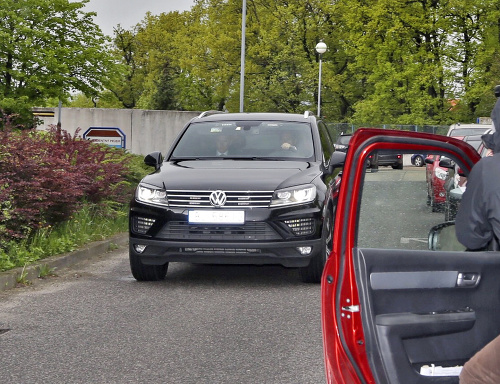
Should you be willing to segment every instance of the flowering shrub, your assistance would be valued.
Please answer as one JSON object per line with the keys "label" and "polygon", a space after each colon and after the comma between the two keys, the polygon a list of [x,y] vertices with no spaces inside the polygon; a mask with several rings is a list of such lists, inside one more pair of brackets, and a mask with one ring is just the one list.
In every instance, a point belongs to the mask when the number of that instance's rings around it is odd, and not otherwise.
{"label": "flowering shrub", "polygon": [[133,184],[126,179],[128,155],[122,150],[82,140],[77,133],[73,136],[54,127],[48,132],[41,132],[33,130],[20,131],[7,129],[0,131],[0,247],[10,240],[27,238],[36,230],[54,225],[69,219],[73,213],[79,209],[84,201],[96,204],[125,204],[131,195]]}

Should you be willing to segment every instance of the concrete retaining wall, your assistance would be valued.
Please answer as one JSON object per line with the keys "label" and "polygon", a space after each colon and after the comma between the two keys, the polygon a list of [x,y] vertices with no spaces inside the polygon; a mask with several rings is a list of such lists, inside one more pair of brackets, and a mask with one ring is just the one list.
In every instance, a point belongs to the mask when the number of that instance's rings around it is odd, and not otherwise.
{"label": "concrete retaining wall", "polygon": [[[77,108],[61,108],[61,128],[74,135],[78,127],[80,137],[91,127],[104,128],[118,128],[125,136],[125,149],[135,154],[146,155],[154,151],[160,151],[164,155],[177,135],[192,118],[198,116],[201,112],[183,111],[170,111],[127,109]],[[54,114],[48,117],[40,116],[43,122],[37,129],[45,130],[51,125],[57,125],[59,118],[59,108],[38,108],[33,111],[39,114]],[[404,165],[411,165],[410,155],[404,155]]]}
{"label": "concrete retaining wall", "polygon": [[[125,135],[125,149],[134,154],[145,155],[154,151],[160,151],[164,154],[185,124],[201,112],[144,110],[132,109],[70,108],[61,108],[60,119],[62,128],[73,135],[80,128],[79,136],[83,136],[89,128],[117,128]],[[44,122],[37,128],[41,130],[47,129],[50,125],[57,125],[59,118],[59,108],[36,108],[34,113],[39,115]]]}

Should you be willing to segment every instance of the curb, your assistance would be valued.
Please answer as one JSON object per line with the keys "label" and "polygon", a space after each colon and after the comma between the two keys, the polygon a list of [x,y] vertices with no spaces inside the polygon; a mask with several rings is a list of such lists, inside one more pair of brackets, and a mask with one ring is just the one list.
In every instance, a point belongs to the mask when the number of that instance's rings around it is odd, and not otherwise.
{"label": "curb", "polygon": [[18,281],[24,273],[24,280],[32,282],[38,279],[39,271],[41,266],[45,266],[50,269],[57,270],[73,266],[81,262],[113,250],[118,246],[123,246],[128,244],[128,233],[123,233],[104,240],[91,243],[73,252],[54,256],[39,260],[32,264],[28,265],[24,268],[20,267],[4,272],[0,272],[0,291],[8,290],[17,287]]}

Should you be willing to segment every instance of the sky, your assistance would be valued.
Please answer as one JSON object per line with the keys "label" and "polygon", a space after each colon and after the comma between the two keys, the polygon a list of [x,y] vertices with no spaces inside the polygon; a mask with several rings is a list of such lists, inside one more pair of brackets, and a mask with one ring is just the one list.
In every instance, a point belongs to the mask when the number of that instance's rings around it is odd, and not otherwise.
{"label": "sky", "polygon": [[99,25],[104,34],[111,36],[113,35],[113,28],[119,24],[125,29],[129,29],[143,20],[148,11],[155,15],[162,13],[167,13],[173,11],[183,11],[190,10],[194,4],[194,0],[90,0],[87,4],[84,10],[88,12],[96,12],[97,16],[94,18],[94,22]]}

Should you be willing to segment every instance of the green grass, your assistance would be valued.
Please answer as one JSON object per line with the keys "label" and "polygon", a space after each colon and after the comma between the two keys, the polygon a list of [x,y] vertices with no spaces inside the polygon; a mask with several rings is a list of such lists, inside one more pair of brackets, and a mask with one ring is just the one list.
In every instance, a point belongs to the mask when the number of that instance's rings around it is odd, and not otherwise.
{"label": "green grass", "polygon": [[50,267],[46,264],[43,264],[38,267],[38,278],[44,279],[45,278],[52,276],[57,276],[55,266],[54,268]]}
{"label": "green grass", "polygon": [[128,221],[128,207],[110,207],[97,209],[90,205],[85,205],[71,220],[53,228],[46,228],[39,231],[28,239],[20,241],[12,241],[4,245],[0,251],[0,272],[18,267],[23,267],[37,261],[48,257],[73,251],[84,245],[94,241],[103,240],[115,234],[127,231]]}

